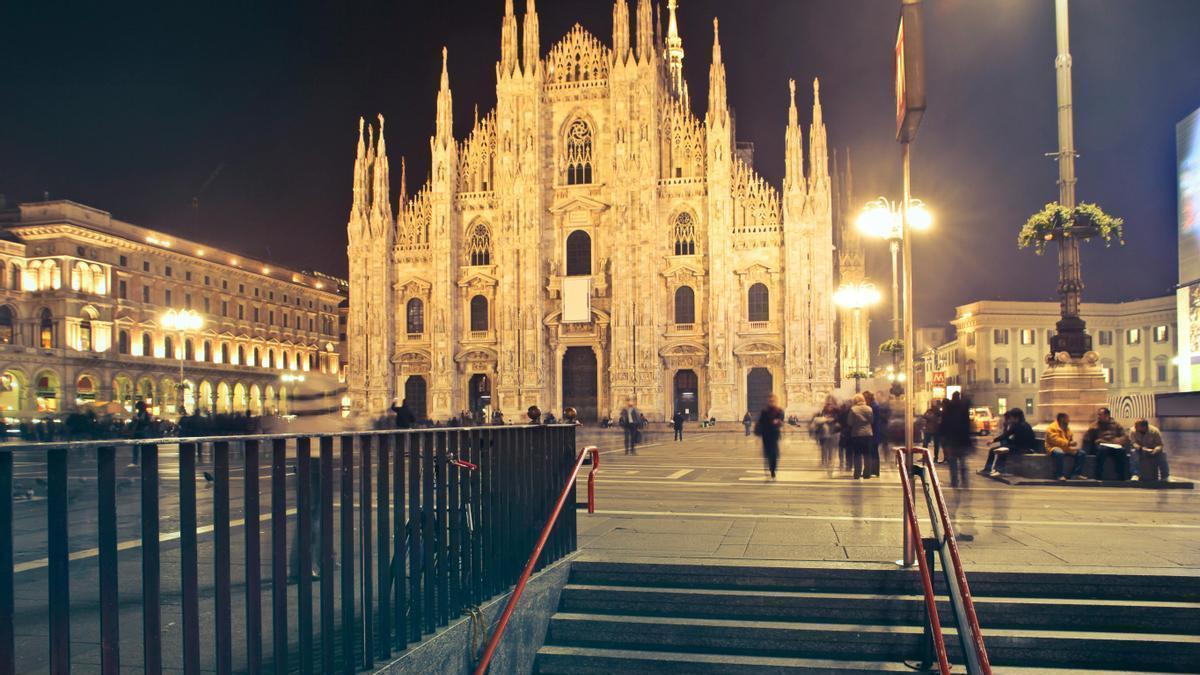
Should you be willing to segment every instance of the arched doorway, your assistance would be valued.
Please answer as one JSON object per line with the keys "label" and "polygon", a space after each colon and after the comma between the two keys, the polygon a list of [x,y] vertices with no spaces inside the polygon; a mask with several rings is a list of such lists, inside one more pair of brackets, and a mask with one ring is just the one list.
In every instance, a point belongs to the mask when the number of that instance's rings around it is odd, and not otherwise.
{"label": "arched doorway", "polygon": [[592,423],[598,419],[598,391],[597,380],[598,368],[595,353],[591,347],[568,347],[564,353],[562,367],[562,407],[575,407],[579,420]]}
{"label": "arched doorway", "polygon": [[137,390],[137,399],[142,401],[148,405],[153,405],[155,397],[155,386],[152,380],[148,377],[143,377],[138,381]]}
{"label": "arched doorway", "polygon": [[279,414],[285,416],[290,414],[288,394],[286,387],[280,387],[278,394],[279,394],[279,402],[278,404]]}
{"label": "arched doorway", "polygon": [[85,374],[78,377],[76,384],[76,396],[75,405],[79,407],[96,402],[97,389],[96,380],[90,375]]}
{"label": "arched doorway", "polygon": [[424,421],[427,417],[427,384],[425,378],[419,375],[412,375],[406,379],[404,387],[404,398],[417,421]]}
{"label": "arched doorway", "polygon": [[270,415],[276,415],[278,412],[277,398],[275,389],[272,384],[267,384],[264,389],[264,413]]}
{"label": "arched doorway", "polygon": [[683,412],[688,420],[694,421],[699,420],[698,377],[692,369],[678,370],[674,377],[674,412]]}
{"label": "arched doorway", "polygon": [[753,414],[766,407],[767,401],[773,390],[773,377],[769,369],[762,367],[751,368],[747,376],[747,410]]}
{"label": "arched doorway", "polygon": [[468,386],[469,406],[469,411],[474,414],[483,411],[491,405],[492,396],[491,393],[491,380],[489,376],[485,374],[480,373],[474,375],[470,378]]}
{"label": "arched doorway", "polygon": [[158,405],[155,414],[168,415],[174,415],[177,411],[176,405],[178,389],[176,384],[171,378],[162,378],[159,383],[157,397]]}
{"label": "arched doorway", "polygon": [[120,403],[123,408],[127,413],[133,410],[134,389],[132,380],[128,377],[123,375],[115,377],[113,385],[113,401]]}
{"label": "arched doorway", "polygon": [[231,396],[231,391],[227,382],[222,381],[217,384],[216,397],[215,412],[219,414],[227,414],[230,412]]}
{"label": "arched doorway", "polygon": [[0,374],[0,410],[7,412],[17,412],[22,410],[25,404],[22,399],[24,395],[25,385],[25,378],[20,372],[13,370],[8,370]]}
{"label": "arched doorway", "polygon": [[236,413],[245,413],[247,410],[247,391],[244,383],[238,382],[233,386],[233,401],[232,410]]}
{"label": "arched doorway", "polygon": [[213,387],[211,381],[204,380],[199,383],[197,407],[196,412],[199,414],[210,414],[213,410]]}
{"label": "arched doorway", "polygon": [[249,413],[254,416],[260,416],[262,413],[262,397],[261,390],[258,384],[252,384],[249,389]]}
{"label": "arched doorway", "polygon": [[182,415],[185,411],[193,415],[197,413],[196,396],[196,386],[194,382],[188,380],[184,380],[180,389],[182,396],[182,409],[178,412]]}
{"label": "arched doorway", "polygon": [[59,396],[60,386],[57,374],[49,370],[40,372],[35,378],[36,407],[38,412],[56,412],[60,410]]}

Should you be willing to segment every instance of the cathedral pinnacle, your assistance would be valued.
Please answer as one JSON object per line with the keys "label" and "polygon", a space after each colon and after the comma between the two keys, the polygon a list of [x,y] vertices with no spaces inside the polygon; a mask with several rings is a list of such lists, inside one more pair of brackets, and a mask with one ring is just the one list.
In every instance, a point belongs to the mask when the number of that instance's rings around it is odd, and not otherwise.
{"label": "cathedral pinnacle", "polygon": [[798,113],[795,100],[795,79],[789,79],[789,101],[788,124],[785,135],[785,164],[784,193],[795,195],[803,193],[805,189],[805,185],[803,161],[803,140],[798,120]]}
{"label": "cathedral pinnacle", "polygon": [[669,21],[666,42],[667,57],[669,65],[669,72],[674,93],[680,98],[684,97],[684,86],[682,71],[682,63],[684,56],[684,52],[681,39],[678,30],[677,13],[677,0],[668,0]]}
{"label": "cathedral pinnacle", "polygon": [[502,24],[500,74],[504,76],[511,75],[517,66],[518,54],[518,29],[517,20],[514,13],[513,0],[505,0],[505,13]]}
{"label": "cathedral pinnacle", "polygon": [[452,97],[450,89],[448,73],[448,49],[443,46],[442,55],[443,59],[439,90],[437,98],[436,138],[442,147],[447,147],[453,144],[453,130]]}
{"label": "cathedral pinnacle", "polygon": [[714,28],[713,57],[710,67],[709,97],[708,116],[710,123],[724,123],[728,118],[725,70],[721,56],[721,49],[719,41],[719,24],[718,19],[714,18],[713,23]]}
{"label": "cathedral pinnacle", "polygon": [[637,7],[637,58],[640,63],[647,63],[652,59],[656,48],[655,44],[651,0],[638,0]]}
{"label": "cathedral pinnacle", "polygon": [[626,0],[616,0],[613,9],[613,50],[616,63],[621,64],[626,62],[630,46],[629,31],[629,12]]}
{"label": "cathedral pinnacle", "polygon": [[540,58],[540,32],[535,0],[527,0],[526,13],[524,17],[523,32],[523,42],[522,63],[526,76],[536,72]]}

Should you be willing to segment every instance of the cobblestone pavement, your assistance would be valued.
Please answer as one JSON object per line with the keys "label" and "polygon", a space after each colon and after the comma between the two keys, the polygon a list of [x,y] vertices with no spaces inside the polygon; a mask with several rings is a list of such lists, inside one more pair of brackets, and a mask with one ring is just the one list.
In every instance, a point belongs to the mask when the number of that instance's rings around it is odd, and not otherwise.
{"label": "cobblestone pavement", "polygon": [[[580,518],[580,547],[608,554],[762,559],[892,561],[901,554],[901,489],[890,457],[884,461],[881,478],[856,482],[847,471],[820,467],[818,448],[805,432],[792,430],[784,436],[777,481],[766,481],[757,437],[734,433],[692,432],[680,443],[667,434],[650,433],[636,456],[624,455],[619,434],[582,433],[579,444],[594,443],[603,451],[597,491],[597,515]],[[974,455],[969,489],[946,491],[959,534],[961,549],[965,565],[996,567],[1200,568],[1200,495],[1193,490],[1161,490],[1008,486],[973,474],[984,458],[982,451]],[[938,465],[940,479],[948,484],[946,465]]]}

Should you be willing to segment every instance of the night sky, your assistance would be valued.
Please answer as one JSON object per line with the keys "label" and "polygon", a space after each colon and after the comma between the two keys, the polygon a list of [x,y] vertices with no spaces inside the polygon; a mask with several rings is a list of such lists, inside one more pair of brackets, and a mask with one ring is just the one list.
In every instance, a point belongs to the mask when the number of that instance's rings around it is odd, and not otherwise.
{"label": "night sky", "polygon": [[[467,133],[476,103],[482,115],[492,107],[503,1],[275,3],[69,3],[17,0],[0,11],[6,49],[0,64],[0,190],[11,204],[49,196],[92,204],[125,220],[289,265],[346,274],[345,234],[358,115],[385,114],[396,197],[400,155],[408,159],[410,192],[418,187],[428,168],[441,44],[448,45],[457,138]],[[1053,299],[1056,275],[1054,259],[1015,249],[1015,235],[1023,219],[1057,196],[1055,163],[1043,154],[1056,150],[1053,5],[1047,0],[926,0],[929,109],[913,149],[913,191],[937,212],[936,230],[917,240],[914,250],[918,324],[948,320],[954,305],[980,299]],[[1085,300],[1118,300],[1167,294],[1176,282],[1174,126],[1200,103],[1200,3],[1193,0],[1092,0],[1071,3],[1079,200],[1092,201],[1127,220],[1127,247],[1107,250],[1095,243],[1084,251]],[[892,50],[898,2],[886,0],[680,0],[680,29],[695,113],[704,114],[714,15],[719,16],[730,103],[737,110],[739,139],[756,143],[756,168],[776,186],[781,183],[788,77],[798,79],[802,123],[808,125],[812,78],[818,75],[831,146],[852,151],[857,201],[899,193],[899,151],[893,137]],[[542,54],[576,22],[611,43],[611,1],[540,1]],[[882,287],[890,279],[884,245],[871,243],[869,272]]]}

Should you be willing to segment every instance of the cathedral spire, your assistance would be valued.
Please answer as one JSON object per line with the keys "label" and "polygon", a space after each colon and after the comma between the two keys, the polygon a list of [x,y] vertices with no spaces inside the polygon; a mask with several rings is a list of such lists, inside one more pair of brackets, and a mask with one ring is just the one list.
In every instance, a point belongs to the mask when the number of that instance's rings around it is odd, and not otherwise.
{"label": "cathedral spire", "polygon": [[684,56],[684,51],[678,29],[678,25],[676,12],[677,8],[677,0],[668,0],[668,6],[669,20],[666,41],[666,49],[671,82],[674,93],[680,98],[684,98],[684,85],[682,71],[682,63]]}
{"label": "cathedral spire", "polygon": [[500,76],[508,76],[512,74],[518,63],[518,26],[513,5],[513,0],[505,0],[505,13],[502,24],[501,49],[501,59],[499,67]]}
{"label": "cathedral spire", "polygon": [[721,55],[721,49],[719,41],[719,26],[718,19],[714,18],[713,24],[714,28],[713,55],[710,67],[708,117],[710,125],[724,123],[728,117],[725,70]]}
{"label": "cathedral spire", "polygon": [[384,118],[382,114],[378,116],[379,124],[379,133],[375,148],[372,172],[372,186],[371,191],[372,201],[370,215],[370,230],[373,236],[386,236],[391,230],[392,225],[390,208],[389,169],[384,132]]}
{"label": "cathedral spire", "polygon": [[828,170],[827,166],[828,156],[826,133],[819,96],[819,79],[814,78],[813,85],[813,95],[812,124],[810,128],[809,143],[809,182],[815,186],[820,181],[828,182]]}
{"label": "cathedral spire", "polygon": [[350,214],[350,228],[352,232],[356,226],[360,227],[365,219],[368,202],[368,188],[366,176],[368,171],[364,133],[365,120],[360,116],[358,139],[354,167],[352,207]]}
{"label": "cathedral spire", "polygon": [[784,192],[788,194],[804,191],[803,140],[798,118],[795,96],[795,79],[789,79],[790,98],[789,102],[788,123],[785,136],[785,167]]}
{"label": "cathedral spire", "polygon": [[435,143],[443,147],[447,147],[453,144],[453,126],[452,97],[449,84],[448,69],[447,63],[448,59],[448,49],[444,46],[442,52],[443,59],[439,91],[437,95],[437,107]]}
{"label": "cathedral spire", "polygon": [[522,64],[526,75],[536,72],[540,57],[540,35],[539,23],[534,0],[527,0],[526,12],[524,17],[523,32],[523,43]]}
{"label": "cathedral spire", "polygon": [[627,0],[616,0],[613,9],[613,50],[616,63],[622,64],[626,61],[630,47],[629,20],[629,12]]}
{"label": "cathedral spire", "polygon": [[651,0],[637,0],[637,56],[639,63],[649,62],[656,48],[654,38],[653,18]]}

